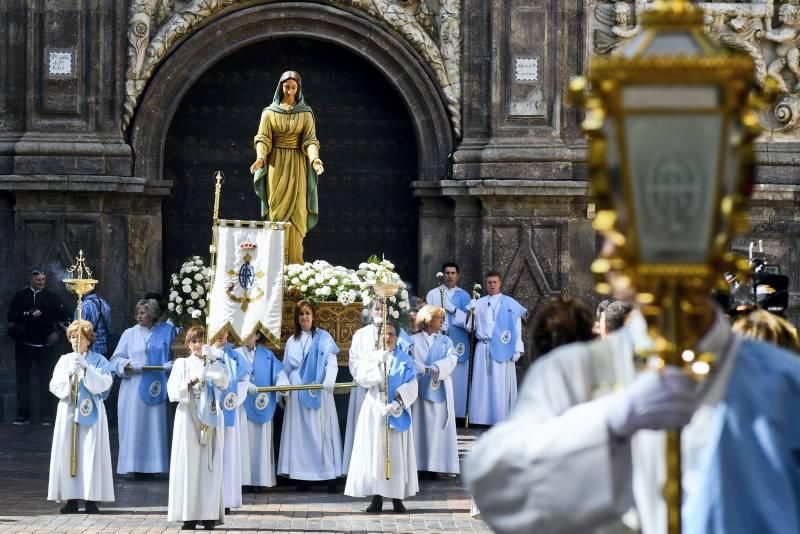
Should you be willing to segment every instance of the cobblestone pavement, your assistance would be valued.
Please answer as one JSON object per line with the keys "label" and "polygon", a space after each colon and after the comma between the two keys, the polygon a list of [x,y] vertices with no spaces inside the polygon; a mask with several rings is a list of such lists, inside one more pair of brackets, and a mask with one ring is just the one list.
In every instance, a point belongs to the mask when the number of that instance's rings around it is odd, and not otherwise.
{"label": "cobblestone pavement", "polygon": [[[52,427],[0,425],[0,532],[62,532],[66,533],[179,532],[180,523],[167,523],[168,482],[166,476],[144,481],[115,477],[116,503],[101,503],[101,515],[59,515],[60,505],[46,500]],[[260,494],[244,494],[244,507],[234,510],[216,530],[235,532],[490,532],[482,521],[470,517],[470,500],[457,477],[443,480],[420,480],[420,493],[405,502],[410,513],[402,515],[388,513],[377,515],[364,513],[367,502],[363,499],[354,499],[341,494],[329,495],[325,486],[313,487],[308,492],[296,492],[294,486],[280,485]],[[465,433],[459,437],[462,453],[470,447],[474,437]],[[111,437],[112,445],[118,442],[115,433]],[[112,459],[116,460],[116,451],[112,451]]]}

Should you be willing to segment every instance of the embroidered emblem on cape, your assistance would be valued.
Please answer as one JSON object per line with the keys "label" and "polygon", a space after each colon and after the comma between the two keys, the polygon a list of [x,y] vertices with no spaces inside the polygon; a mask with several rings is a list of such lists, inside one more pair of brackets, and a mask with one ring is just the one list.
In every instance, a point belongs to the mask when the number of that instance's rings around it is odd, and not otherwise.
{"label": "embroidered emblem on cape", "polygon": [[212,415],[217,413],[217,408],[215,399],[211,398],[213,399],[209,402],[209,411]]}
{"label": "embroidered emblem on cape", "polygon": [[156,380],[151,383],[151,384],[149,388],[149,394],[153,397],[157,397],[161,394],[162,390],[162,386],[160,380]]}
{"label": "embroidered emblem on cape", "polygon": [[232,392],[228,392],[225,396],[223,401],[223,405],[226,410],[232,410],[236,407],[237,397],[236,393]]}
{"label": "embroidered emblem on cape", "polygon": [[430,384],[431,389],[434,390],[438,390],[441,384],[441,381],[434,381],[432,380]]}
{"label": "embroidered emblem on cape", "polygon": [[244,241],[239,244],[239,254],[241,258],[234,266],[234,270],[230,270],[226,273],[233,281],[229,285],[226,291],[228,298],[239,304],[242,312],[246,312],[250,303],[263,298],[266,294],[263,288],[259,283],[265,278],[265,273],[256,270],[251,263],[253,256],[251,255],[257,247],[254,242]]}
{"label": "embroidered emblem on cape", "polygon": [[259,393],[255,399],[255,406],[257,410],[261,411],[265,409],[269,404],[269,397],[267,393]]}
{"label": "embroidered emblem on cape", "polygon": [[461,356],[465,353],[466,349],[466,347],[464,343],[463,342],[459,342],[455,347],[455,351],[457,355],[457,356]]}
{"label": "embroidered emblem on cape", "polygon": [[510,343],[510,342],[512,338],[512,334],[510,330],[506,330],[502,332],[500,339],[501,343],[506,344]]}
{"label": "embroidered emblem on cape", "polygon": [[94,406],[91,398],[85,398],[81,403],[79,409],[81,416],[86,417],[90,415],[94,409]]}
{"label": "embroidered emblem on cape", "polygon": [[315,398],[317,394],[317,390],[308,390],[308,394],[313,398]]}

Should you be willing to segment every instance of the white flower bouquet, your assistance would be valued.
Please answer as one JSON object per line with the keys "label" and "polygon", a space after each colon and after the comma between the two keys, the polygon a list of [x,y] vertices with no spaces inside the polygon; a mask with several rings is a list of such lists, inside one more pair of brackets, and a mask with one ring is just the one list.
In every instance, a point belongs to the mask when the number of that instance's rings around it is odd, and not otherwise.
{"label": "white flower bouquet", "polygon": [[390,261],[372,256],[367,262],[361,263],[357,271],[341,266],[335,266],[323,260],[319,260],[301,265],[295,264],[286,266],[284,273],[285,298],[293,300],[305,299],[316,303],[323,302],[337,302],[343,305],[347,305],[359,302],[366,307],[374,297],[374,285],[383,281],[397,283],[402,287],[397,295],[389,299],[388,313],[391,318],[404,324],[408,322],[409,296],[405,285],[398,274],[394,272],[394,266]]}
{"label": "white flower bouquet", "polygon": [[206,317],[206,303],[209,287],[209,271],[200,256],[193,256],[183,263],[179,272],[171,274],[171,284],[168,299],[168,316],[176,326],[183,328],[196,324],[204,325]]}

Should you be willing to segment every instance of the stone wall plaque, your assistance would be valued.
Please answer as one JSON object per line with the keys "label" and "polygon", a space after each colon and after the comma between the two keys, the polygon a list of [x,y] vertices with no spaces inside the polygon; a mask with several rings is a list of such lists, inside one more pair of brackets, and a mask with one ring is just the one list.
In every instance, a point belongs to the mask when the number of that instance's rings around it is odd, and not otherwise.
{"label": "stone wall plaque", "polygon": [[519,82],[532,81],[539,81],[539,57],[517,57],[515,60],[515,80]]}
{"label": "stone wall plaque", "polygon": [[70,49],[58,49],[48,48],[46,51],[46,59],[48,67],[47,74],[47,78],[52,79],[69,79],[75,77],[74,50]]}

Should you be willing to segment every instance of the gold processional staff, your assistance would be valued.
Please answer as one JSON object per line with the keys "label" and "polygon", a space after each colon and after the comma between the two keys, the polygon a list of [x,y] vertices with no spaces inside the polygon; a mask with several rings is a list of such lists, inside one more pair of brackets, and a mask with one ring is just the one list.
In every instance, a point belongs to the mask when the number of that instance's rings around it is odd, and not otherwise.
{"label": "gold processional staff", "polygon": [[[68,290],[77,295],[77,318],[79,325],[76,331],[77,339],[74,349],[80,356],[81,340],[82,300],[83,295],[92,292],[98,280],[92,278],[91,270],[86,265],[82,250],[81,249],[75,263],[67,270],[71,277],[62,279]],[[75,477],[77,473],[77,445],[79,430],[79,425],[77,421],[79,377],[77,373],[71,377],[71,387],[70,404],[74,406],[74,412],[71,439],[71,456],[70,473],[71,477]]]}

